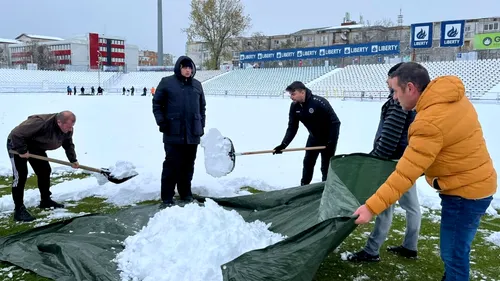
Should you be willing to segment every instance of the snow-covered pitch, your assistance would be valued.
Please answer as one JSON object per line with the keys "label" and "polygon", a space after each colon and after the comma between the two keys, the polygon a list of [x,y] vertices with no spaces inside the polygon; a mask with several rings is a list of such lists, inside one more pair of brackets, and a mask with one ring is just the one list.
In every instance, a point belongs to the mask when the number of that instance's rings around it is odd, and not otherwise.
{"label": "snow-covered pitch", "polygon": [[[74,142],[80,164],[95,167],[111,167],[118,163],[130,163],[139,175],[124,183],[118,185],[109,182],[99,183],[95,177],[66,181],[52,187],[53,199],[57,201],[78,200],[91,196],[104,197],[110,204],[125,205],[160,198],[160,177],[164,155],[162,138],[151,111],[151,97],[131,96],[69,96],[62,94],[0,94],[0,134],[5,141],[11,129],[32,114],[72,110],[77,116],[74,134]],[[209,203],[209,208],[204,209],[194,205],[163,210],[142,230],[125,241],[126,249],[118,255],[116,261],[121,266],[123,279],[148,277],[152,280],[169,280],[170,276],[178,276],[167,268],[169,274],[161,275],[155,270],[160,262],[173,270],[188,270],[192,267],[199,269],[198,273],[210,280],[217,280],[218,265],[250,249],[264,247],[281,239],[279,234],[271,234],[263,224],[245,225],[236,213],[219,209],[215,203]],[[269,150],[279,144],[284,136],[288,121],[289,99],[217,97],[207,96],[206,126],[205,133],[214,128],[232,140],[237,151]],[[239,188],[247,186],[266,191],[286,188],[299,185],[302,169],[303,152],[293,152],[277,155],[267,154],[239,156],[233,171],[225,176],[212,176],[206,172],[204,149],[199,145],[193,181],[193,192],[203,196],[221,197],[249,194]],[[382,101],[370,102],[330,100],[342,123],[337,153],[369,152],[372,148],[373,138],[378,125]],[[496,168],[500,170],[500,134],[497,129],[500,118],[500,106],[495,104],[475,104],[478,112],[489,150]],[[440,209],[440,199],[421,177],[417,183],[420,202],[424,209]],[[193,261],[182,257],[183,253],[201,249],[205,246],[219,247],[217,251],[208,251],[196,261],[201,264],[193,265]],[[0,214],[8,215],[13,209],[12,196],[8,194],[0,197]],[[11,164],[5,149],[0,160],[0,176],[11,176]],[[306,146],[307,132],[302,125],[290,148]],[[39,190],[26,190],[25,203],[29,207],[38,205]],[[496,209],[500,209],[500,197],[498,192],[488,212],[492,215],[497,215]],[[48,152],[49,157],[66,160],[63,148]],[[252,233],[253,242],[240,249],[242,243],[250,243],[232,227],[247,233]],[[131,255],[146,257],[131,270],[128,262],[133,260]],[[74,171],[69,167],[52,164],[53,172]],[[228,245],[226,239],[216,239],[215,234],[234,232],[226,238],[234,242]],[[321,181],[319,162],[316,166],[313,182]],[[191,232],[194,225],[202,223],[205,231]],[[60,217],[71,216],[66,212],[57,211]],[[490,241],[498,241],[498,234],[493,234]],[[225,225],[223,221],[230,221],[234,226]],[[215,261],[208,265],[207,260]]]}

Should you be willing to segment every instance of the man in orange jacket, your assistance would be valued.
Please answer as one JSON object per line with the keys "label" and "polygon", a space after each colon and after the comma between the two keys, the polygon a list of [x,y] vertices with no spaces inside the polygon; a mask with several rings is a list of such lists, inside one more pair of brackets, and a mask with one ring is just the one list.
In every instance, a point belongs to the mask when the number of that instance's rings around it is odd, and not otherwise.
{"label": "man in orange jacket", "polygon": [[405,111],[415,108],[417,114],[409,130],[409,144],[393,172],[386,181],[354,214],[359,215],[356,224],[364,224],[393,204],[408,190],[423,173],[429,185],[439,192],[441,203],[440,249],[444,267],[444,275],[442,280],[469,280],[469,270],[470,248],[478,228],[482,216],[488,208],[497,189],[497,175],[483,137],[483,132],[473,105],[465,95],[465,86],[457,76],[442,76],[430,81],[428,71],[418,63],[408,62],[400,66],[391,76],[389,83],[394,92],[394,99],[398,100]]}

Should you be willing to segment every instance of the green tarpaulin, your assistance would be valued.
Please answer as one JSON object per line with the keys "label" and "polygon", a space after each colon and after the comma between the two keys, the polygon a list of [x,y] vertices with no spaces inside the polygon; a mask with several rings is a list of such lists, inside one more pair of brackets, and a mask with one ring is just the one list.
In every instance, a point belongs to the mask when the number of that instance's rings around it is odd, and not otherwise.
{"label": "green tarpaulin", "polygon": [[[383,160],[364,154],[337,155],[331,159],[327,182],[244,196],[225,198],[211,198],[224,208],[237,210],[247,222],[259,220],[272,224],[269,230],[288,236],[285,240],[265,248],[248,252],[221,266],[224,281],[291,280],[312,280],[321,263],[356,227],[352,214],[386,179],[395,168],[396,162]],[[60,281],[93,280],[119,280],[119,272],[113,260],[123,249],[121,242],[141,229],[159,209],[159,205],[148,205],[131,207],[110,215],[95,214],[71,219],[0,238],[0,259],[49,278]]]}

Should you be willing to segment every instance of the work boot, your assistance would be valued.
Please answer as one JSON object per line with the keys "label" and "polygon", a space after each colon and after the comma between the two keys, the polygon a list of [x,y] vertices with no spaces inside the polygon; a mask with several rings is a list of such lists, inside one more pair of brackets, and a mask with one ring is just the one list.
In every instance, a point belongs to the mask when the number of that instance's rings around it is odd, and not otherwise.
{"label": "work boot", "polygon": [[361,251],[351,254],[350,253],[347,257],[347,260],[353,262],[379,262],[380,260],[380,256],[378,255],[372,255],[368,254],[365,250],[361,250]]}
{"label": "work boot", "polygon": [[193,196],[189,195],[183,198],[180,199],[183,201],[185,202],[183,203],[189,204],[187,203],[192,203],[194,200]]}
{"label": "work boot", "polygon": [[64,205],[56,202],[49,198],[47,199],[43,199],[40,201],[39,208],[45,209],[52,208],[64,208]]}
{"label": "work boot", "polygon": [[35,217],[34,217],[27,211],[25,206],[23,205],[20,207],[15,209],[14,212],[14,221],[27,222],[29,222],[35,220]]}
{"label": "work boot", "polygon": [[163,208],[171,207],[175,205],[175,201],[172,199],[166,199],[165,201],[164,199],[160,205],[160,209],[165,209]]}
{"label": "work boot", "polygon": [[411,250],[406,248],[402,246],[389,246],[388,248],[387,246],[387,251],[398,255],[407,258],[412,259],[416,259],[418,255],[417,256],[417,251]]}

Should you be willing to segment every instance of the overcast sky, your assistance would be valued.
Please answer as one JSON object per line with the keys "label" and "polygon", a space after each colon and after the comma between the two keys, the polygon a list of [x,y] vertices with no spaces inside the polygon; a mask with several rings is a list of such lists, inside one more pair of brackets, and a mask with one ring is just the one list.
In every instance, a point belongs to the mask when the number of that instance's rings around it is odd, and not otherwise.
{"label": "overcast sky", "polygon": [[[140,49],[157,50],[157,11],[157,0],[3,0],[0,6],[3,11],[0,17],[0,38],[13,39],[22,33],[34,34],[67,38],[92,32],[124,37],[129,44],[138,45]],[[450,20],[500,16],[500,0],[479,0],[465,4],[459,0],[423,0],[413,1],[391,0],[354,0],[350,1],[318,0],[297,1],[293,0],[242,0],[245,6],[245,13],[251,16],[252,26],[248,33],[259,31],[271,35],[291,33],[301,29],[328,26],[339,26],[346,12],[350,12],[352,20],[358,21],[361,14],[365,20],[375,21],[380,19],[389,18],[396,22],[401,8],[404,16],[404,24],[433,21]],[[185,53],[186,36],[181,30],[189,25],[190,0],[163,0],[163,11],[164,51],[178,56]]]}

